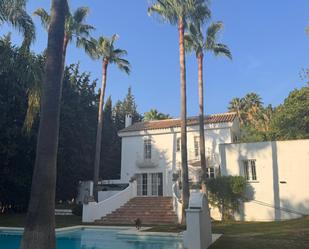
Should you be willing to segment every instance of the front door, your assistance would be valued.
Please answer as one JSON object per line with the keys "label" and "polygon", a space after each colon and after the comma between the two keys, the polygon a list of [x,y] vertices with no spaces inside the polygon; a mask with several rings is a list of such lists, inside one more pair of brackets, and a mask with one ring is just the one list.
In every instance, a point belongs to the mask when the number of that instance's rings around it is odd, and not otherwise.
{"label": "front door", "polygon": [[163,194],[163,174],[161,173],[144,173],[142,174],[138,174],[137,177],[137,195],[140,196],[162,196]]}

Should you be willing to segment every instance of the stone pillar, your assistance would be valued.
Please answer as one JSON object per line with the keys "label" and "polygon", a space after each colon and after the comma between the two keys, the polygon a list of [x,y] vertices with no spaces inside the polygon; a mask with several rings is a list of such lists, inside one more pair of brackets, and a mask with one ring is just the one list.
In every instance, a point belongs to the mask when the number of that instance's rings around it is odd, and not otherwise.
{"label": "stone pillar", "polygon": [[188,209],[186,211],[186,215],[187,229],[184,234],[184,244],[185,248],[190,249],[207,249],[212,242],[211,220],[210,218],[208,204],[205,194],[198,192],[200,191],[196,191],[191,193]]}

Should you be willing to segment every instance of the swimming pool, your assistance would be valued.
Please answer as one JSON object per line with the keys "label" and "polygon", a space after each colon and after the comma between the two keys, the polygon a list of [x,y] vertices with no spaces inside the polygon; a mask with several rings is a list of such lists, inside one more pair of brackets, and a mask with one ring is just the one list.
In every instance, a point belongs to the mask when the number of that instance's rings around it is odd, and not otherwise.
{"label": "swimming pool", "polygon": [[[169,236],[147,235],[137,235],[133,233],[130,233],[130,229],[100,228],[101,229],[93,228],[76,228],[74,229],[57,232],[57,249],[183,249],[181,238],[176,236]],[[18,249],[22,234],[22,231],[8,230],[0,230],[0,249]]]}

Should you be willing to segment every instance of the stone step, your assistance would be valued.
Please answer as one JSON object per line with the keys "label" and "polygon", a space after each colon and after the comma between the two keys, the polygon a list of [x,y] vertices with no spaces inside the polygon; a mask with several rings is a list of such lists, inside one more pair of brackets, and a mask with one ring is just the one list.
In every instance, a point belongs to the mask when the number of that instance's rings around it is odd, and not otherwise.
{"label": "stone step", "polygon": [[106,218],[115,217],[151,217],[149,218],[154,217],[163,217],[161,218],[170,217],[176,217],[176,215],[171,213],[172,214],[163,214],[155,215],[155,216],[152,214],[148,214],[138,213],[134,214],[122,213],[112,213],[114,214],[109,214],[104,217],[108,217]]}
{"label": "stone step", "polygon": [[[96,223],[109,222],[111,223],[114,222],[118,224],[120,223],[127,224],[134,224],[136,219],[128,218],[113,218],[111,219],[107,218],[109,219],[103,219],[96,221]],[[176,218],[170,219],[152,219],[140,218],[142,224],[157,224],[155,223],[161,224],[165,223],[163,224],[169,223],[171,224],[176,223]]]}
{"label": "stone step", "polygon": [[169,215],[174,215],[176,214],[172,211],[159,212],[149,211],[145,211],[133,212],[135,211],[130,212],[126,210],[118,210],[116,211],[115,211],[107,215],[107,216],[112,215],[131,215],[135,216],[142,215],[156,215],[160,216]]}
{"label": "stone step", "polygon": [[173,224],[177,223],[177,217],[173,210],[172,197],[135,197],[130,200],[125,204],[121,207],[111,213],[94,222],[101,224],[134,224],[137,218],[141,219],[142,224],[152,224],[150,225],[159,224]]}
{"label": "stone step", "polygon": [[143,209],[145,210],[150,209],[154,209],[154,210],[158,209],[160,210],[173,209],[173,205],[166,206],[158,205],[159,206],[155,205],[150,206],[146,205],[140,205],[136,204],[138,205],[126,205],[122,206],[122,208],[131,209]]}

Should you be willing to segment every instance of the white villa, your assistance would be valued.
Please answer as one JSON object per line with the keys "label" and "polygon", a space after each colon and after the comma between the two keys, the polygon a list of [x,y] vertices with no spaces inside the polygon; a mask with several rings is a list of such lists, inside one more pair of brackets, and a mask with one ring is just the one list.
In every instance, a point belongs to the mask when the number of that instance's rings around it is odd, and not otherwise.
{"label": "white villa", "polygon": [[[136,123],[131,126],[131,118],[127,116],[126,128],[120,131],[119,135],[122,139],[122,151],[121,182],[129,182],[133,176],[137,177],[137,196],[172,196],[173,174],[180,173],[181,152],[180,151],[180,119],[173,119]],[[205,120],[205,139],[206,155],[208,163],[208,177],[214,177],[219,171],[220,162],[219,149],[219,145],[225,143],[231,143],[236,141],[239,134],[239,125],[235,113],[227,113],[208,116]],[[199,134],[198,117],[188,119],[188,134],[187,132],[188,152],[189,177],[192,182],[198,182],[200,175]]]}
{"label": "white villa", "polygon": [[[238,144],[237,140],[240,134],[238,117],[235,113],[225,113],[206,116],[205,121],[205,137],[208,177],[213,178],[219,175],[240,175],[245,176],[248,182],[248,201],[242,204],[241,213],[234,218],[242,220],[278,220],[298,217],[309,213],[309,169],[309,140],[299,140],[293,141]],[[144,122],[132,124],[132,120],[129,114],[126,118],[126,128],[120,131],[119,135],[122,139],[121,179],[113,183],[125,183],[129,184],[127,188],[121,191],[99,192],[99,203],[91,202],[84,204],[83,213],[83,221],[91,222],[96,221],[115,223],[126,220],[128,223],[138,216],[142,217],[150,223],[160,222],[165,223],[179,221],[181,217],[181,202],[179,196],[177,177],[181,174],[180,129],[180,119],[174,119]],[[200,181],[199,133],[198,118],[194,117],[187,120],[188,127],[187,132],[189,177],[192,184]],[[211,209],[212,218],[219,219],[220,215],[215,209]],[[144,210],[139,214],[133,213],[137,210]],[[162,207],[157,210],[152,210],[156,206]],[[131,214],[127,209],[135,209]],[[175,213],[170,214],[169,208]],[[156,215],[158,219],[150,218]]]}

